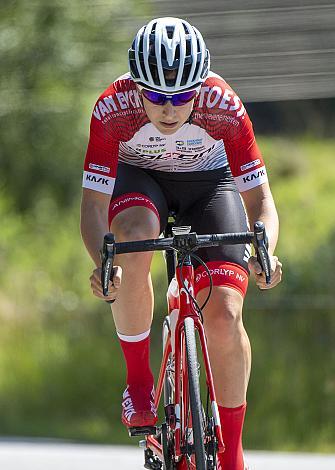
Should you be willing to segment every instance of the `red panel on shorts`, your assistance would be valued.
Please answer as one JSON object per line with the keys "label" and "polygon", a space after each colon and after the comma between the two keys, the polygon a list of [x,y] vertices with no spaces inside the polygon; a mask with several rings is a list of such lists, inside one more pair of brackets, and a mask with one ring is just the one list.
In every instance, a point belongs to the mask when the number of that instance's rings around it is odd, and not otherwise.
{"label": "red panel on shorts", "polygon": [[[223,286],[230,287],[236,290],[244,297],[246,293],[248,285],[248,275],[247,271],[237,264],[226,262],[214,261],[210,261],[206,263],[211,273],[214,286]],[[202,289],[210,286],[208,273],[203,266],[199,266],[195,272],[195,292],[196,294]]]}
{"label": "red panel on shorts", "polygon": [[146,196],[140,193],[126,193],[116,198],[111,200],[109,208],[109,226],[116,215],[125,209],[132,207],[138,206],[142,207],[146,207],[152,210],[156,215],[160,222],[160,218],[159,213],[156,207],[152,201]]}

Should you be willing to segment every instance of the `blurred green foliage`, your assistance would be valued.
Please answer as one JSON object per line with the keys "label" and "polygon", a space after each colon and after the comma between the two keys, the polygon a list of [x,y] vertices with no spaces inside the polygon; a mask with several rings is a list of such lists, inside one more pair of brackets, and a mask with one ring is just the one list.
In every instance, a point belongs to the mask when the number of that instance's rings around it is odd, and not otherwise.
{"label": "blurred green foliage", "polygon": [[64,206],[72,202],[76,195],[89,123],[87,119],[88,108],[92,108],[95,99],[115,78],[126,70],[129,39],[134,34],[142,20],[136,19],[139,14],[145,15],[147,9],[143,1],[127,0],[111,0],[99,3],[82,0],[46,2],[42,0],[27,2],[23,0],[7,1],[0,4],[1,31],[0,36],[0,58],[2,71],[0,81],[1,166],[0,184],[6,192],[15,195],[13,202],[21,210],[30,208],[31,204],[43,194],[49,194]]}
{"label": "blurred green foliage", "polygon": [[[88,280],[92,265],[80,239],[79,228],[79,204],[82,164],[87,142],[90,110],[98,94],[117,76],[126,70],[126,51],[129,46],[129,39],[148,13],[145,2],[113,0],[95,3],[84,0],[45,2],[38,0],[30,2],[8,0],[0,5],[0,55],[2,70],[0,81],[0,219],[0,263],[0,434],[67,438],[101,442],[130,442],[120,422],[120,399],[124,386],[125,371],[109,307],[91,296]],[[254,364],[249,393],[249,405],[245,441],[247,448],[335,450],[335,414],[334,299],[335,187],[334,140],[318,140],[306,137],[302,138],[267,137],[259,140],[269,170],[282,228],[278,251],[285,264],[283,284],[273,291],[260,293],[252,285],[246,301],[245,320],[253,345]],[[161,320],[165,312],[165,280],[162,256],[156,254],[153,269],[156,297],[156,304],[152,338],[152,360],[156,375],[160,359]]]}

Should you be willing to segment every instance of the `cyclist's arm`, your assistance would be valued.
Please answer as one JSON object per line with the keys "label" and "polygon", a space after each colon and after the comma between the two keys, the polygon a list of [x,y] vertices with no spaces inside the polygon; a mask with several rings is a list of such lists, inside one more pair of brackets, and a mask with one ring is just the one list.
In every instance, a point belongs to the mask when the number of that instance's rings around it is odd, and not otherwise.
{"label": "cyclist's arm", "polygon": [[279,223],[277,211],[275,205],[270,188],[267,182],[246,191],[240,193],[241,194],[247,213],[251,229],[257,220],[261,220],[265,225],[267,234],[269,241],[269,254],[273,255],[277,243],[279,230]]}
{"label": "cyclist's arm", "polygon": [[255,221],[260,220],[264,222],[269,242],[269,249],[271,269],[271,284],[266,284],[265,276],[261,269],[256,257],[251,256],[248,263],[250,271],[253,272],[256,282],[256,283],[260,289],[267,289],[275,287],[281,281],[282,273],[282,265],[277,256],[274,255],[274,252],[278,238],[279,226],[278,216],[269,185],[267,182],[241,193],[245,206],[249,220],[250,226],[252,227]]}
{"label": "cyclist's arm", "polygon": [[102,94],[94,108],[91,119],[90,128],[90,135],[84,163],[83,181],[82,185],[83,189],[81,207],[81,232],[83,240],[88,251],[96,266],[100,268],[101,264],[99,250],[101,249],[104,236],[109,231],[108,222],[108,214],[109,206],[115,183],[118,159],[119,141],[116,135],[115,127],[102,122],[99,110],[102,105],[103,98],[108,92],[112,92],[112,86]]}
{"label": "cyclist's arm", "polygon": [[111,195],[103,193],[85,188],[83,188],[81,208],[81,232],[84,243],[88,251],[96,266],[100,267],[101,264],[99,251],[102,246],[102,241],[105,234],[109,231],[108,224],[108,212]]}

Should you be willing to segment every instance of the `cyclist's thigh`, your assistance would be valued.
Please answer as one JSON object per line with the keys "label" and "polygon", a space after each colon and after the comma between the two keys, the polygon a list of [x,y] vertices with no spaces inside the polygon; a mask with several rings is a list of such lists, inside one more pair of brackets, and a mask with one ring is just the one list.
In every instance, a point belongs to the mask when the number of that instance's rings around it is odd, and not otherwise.
{"label": "cyclist's thigh", "polygon": [[115,186],[111,200],[109,210],[109,226],[117,214],[130,207],[146,207],[154,212],[160,221],[161,232],[165,227],[168,215],[168,210],[166,200],[160,187],[152,177],[146,173],[144,169],[129,165],[120,163],[118,167],[117,177]]}
{"label": "cyclist's thigh", "polygon": [[[191,225],[193,231],[199,234],[215,233],[239,232],[248,230],[248,223],[244,207],[239,193],[232,183],[219,182],[215,190],[199,200],[184,214],[180,221],[181,224]],[[211,271],[214,285],[220,285],[232,287],[236,289],[243,295],[245,294],[248,282],[248,261],[250,254],[250,245],[227,245],[224,246],[202,249],[196,253],[204,260]],[[196,271],[196,291],[208,285],[208,275],[204,268],[195,261]]]}

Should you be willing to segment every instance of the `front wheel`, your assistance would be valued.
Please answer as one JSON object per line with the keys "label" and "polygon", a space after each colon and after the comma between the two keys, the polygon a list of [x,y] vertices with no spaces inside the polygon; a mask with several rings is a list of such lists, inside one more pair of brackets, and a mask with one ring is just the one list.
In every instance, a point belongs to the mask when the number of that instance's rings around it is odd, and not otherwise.
{"label": "front wheel", "polygon": [[206,470],[207,468],[204,441],[205,433],[201,400],[200,395],[200,389],[198,371],[198,366],[197,353],[194,323],[193,318],[187,317],[184,322],[186,353],[188,375],[190,407],[192,419],[193,438],[196,467],[197,470]]}

